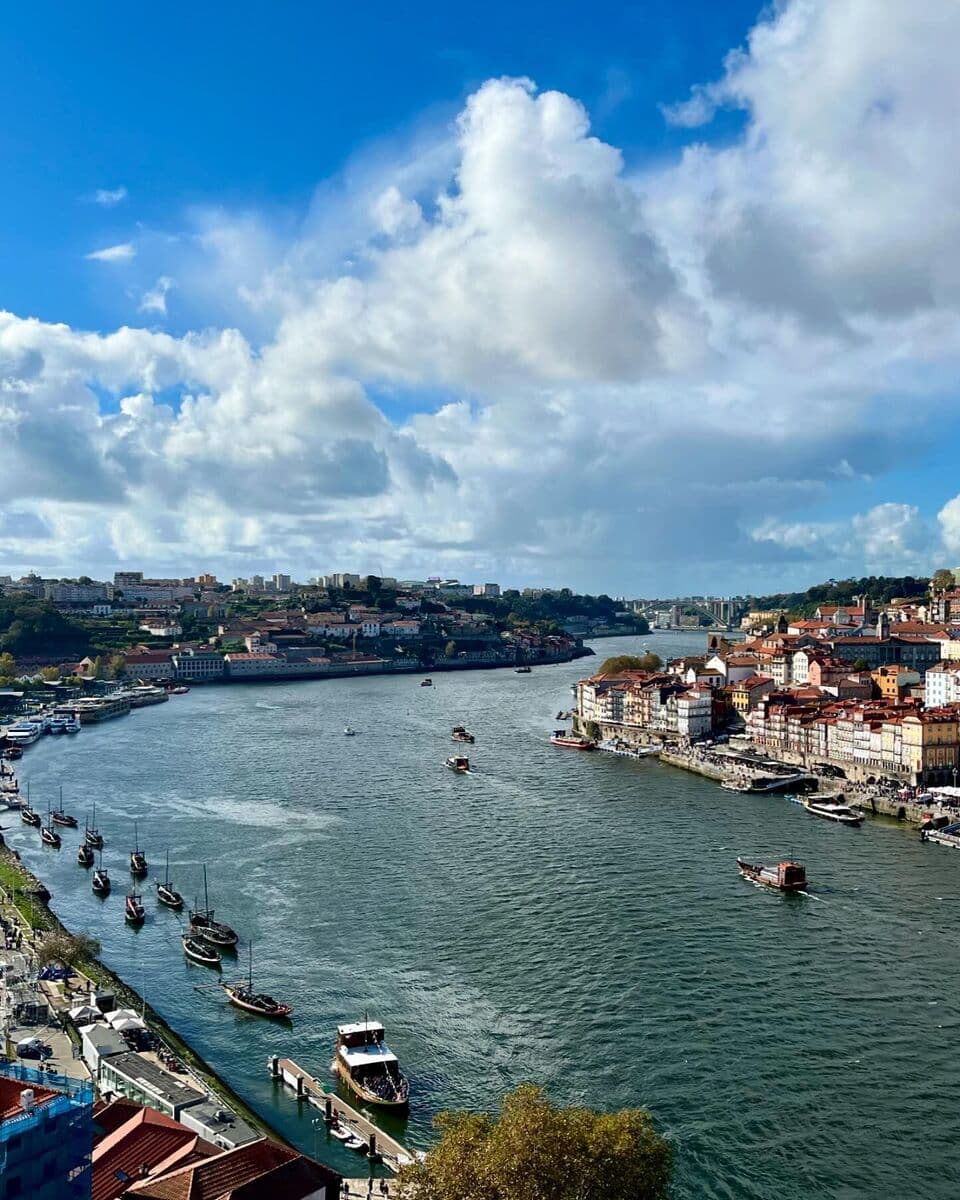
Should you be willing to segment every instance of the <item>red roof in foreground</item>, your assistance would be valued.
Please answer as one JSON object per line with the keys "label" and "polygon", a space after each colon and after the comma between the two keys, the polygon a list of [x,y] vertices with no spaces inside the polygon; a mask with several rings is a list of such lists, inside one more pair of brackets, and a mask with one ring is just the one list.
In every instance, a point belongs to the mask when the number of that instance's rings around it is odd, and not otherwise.
{"label": "red roof in foreground", "polygon": [[34,1098],[34,1106],[38,1107],[48,1102],[57,1096],[57,1092],[35,1084],[26,1083],[22,1081],[0,1076],[0,1123],[4,1120],[22,1115],[24,1111],[21,1101],[21,1093],[25,1090],[32,1090]]}
{"label": "red roof in foreground", "polygon": [[232,1195],[235,1190],[299,1156],[296,1151],[264,1139],[222,1153],[198,1163],[185,1166],[162,1177],[137,1183],[127,1193],[132,1196],[149,1197],[153,1200],[221,1200]]}
{"label": "red roof in foreground", "polygon": [[99,1142],[93,1152],[92,1200],[114,1200],[128,1190],[131,1180],[136,1181],[162,1166],[168,1169],[181,1165],[195,1155],[208,1156],[217,1154],[216,1148],[175,1120],[151,1108],[139,1108],[128,1120]]}

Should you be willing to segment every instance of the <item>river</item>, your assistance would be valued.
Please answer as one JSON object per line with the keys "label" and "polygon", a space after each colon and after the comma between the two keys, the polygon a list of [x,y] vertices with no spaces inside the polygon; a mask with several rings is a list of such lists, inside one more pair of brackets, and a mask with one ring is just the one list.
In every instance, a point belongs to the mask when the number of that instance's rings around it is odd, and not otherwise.
{"label": "river", "polygon": [[[53,908],[67,925],[101,939],[105,961],[137,988],[251,1104],[300,1147],[357,1174],[357,1160],[316,1130],[267,1076],[267,1056],[284,1053],[325,1078],[337,1022],[379,1017],[413,1084],[409,1122],[398,1130],[412,1146],[429,1146],[431,1118],[444,1107],[493,1108],[503,1091],[526,1079],[541,1082],[560,1101],[650,1108],[677,1149],[677,1196],[687,1198],[904,1197],[953,1200],[960,1191],[960,1148],[949,1132],[960,1091],[960,1067],[950,1044],[960,1015],[960,857],[886,821],[851,830],[817,820],[781,798],[740,796],[673,767],[556,749],[547,740],[557,711],[571,704],[570,684],[611,654],[652,647],[665,657],[701,648],[703,635],[662,634],[594,643],[599,657],[518,674],[501,670],[438,674],[429,690],[409,676],[202,688],[70,737],[49,737],[26,753],[18,771],[40,811],[63,785],[65,806],[82,820],[95,801],[115,891],[106,903],[95,898],[68,835],[61,853],[41,847],[36,832],[10,821],[9,841],[54,892]],[[149,886],[145,927],[125,927],[122,908],[135,817],[155,877],[169,848],[173,882],[189,898],[199,893],[205,861],[216,911],[252,941],[255,984],[296,1005],[289,1031],[229,1009],[205,972],[182,959],[177,915],[157,907]],[[738,852],[768,860],[790,853],[806,861],[811,894],[794,898],[767,893],[740,880],[733,861]],[[477,735],[469,777],[443,770],[452,724],[462,722]]]}

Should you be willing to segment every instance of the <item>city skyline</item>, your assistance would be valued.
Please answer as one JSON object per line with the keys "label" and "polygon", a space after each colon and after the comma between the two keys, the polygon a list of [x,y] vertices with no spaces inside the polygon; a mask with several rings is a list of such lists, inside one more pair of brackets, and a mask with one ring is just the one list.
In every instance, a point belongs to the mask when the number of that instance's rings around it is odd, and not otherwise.
{"label": "city skyline", "polygon": [[[385,5],[354,15],[237,6],[229,23],[174,4],[161,31],[145,18],[89,23],[66,11],[51,27],[40,12],[13,12],[0,55],[8,180],[0,206],[5,275],[0,302],[0,557],[5,571],[99,575],[149,562],[160,575],[197,561],[227,580],[271,564],[304,579],[321,563],[369,563],[373,573],[406,578],[432,573],[621,595],[764,594],[851,575],[925,573],[960,559],[960,497],[955,475],[959,189],[949,102],[958,89],[951,53],[960,15],[930,1],[906,7],[891,0],[790,0],[778,5],[645,6],[642,13],[602,4],[588,22],[574,9],[492,7],[481,27],[432,5],[401,21]],[[146,74],[176,82],[163,90],[142,86]]]}

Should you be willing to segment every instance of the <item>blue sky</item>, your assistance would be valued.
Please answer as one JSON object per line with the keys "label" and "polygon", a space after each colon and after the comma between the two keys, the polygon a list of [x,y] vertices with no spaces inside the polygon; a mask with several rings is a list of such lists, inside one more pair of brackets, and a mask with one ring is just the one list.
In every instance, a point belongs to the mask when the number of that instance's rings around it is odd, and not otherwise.
{"label": "blue sky", "polygon": [[956,86],[947,53],[957,18],[931,0],[904,9],[896,0],[788,0],[773,11],[751,3],[651,3],[632,5],[357,6],[169,4],[159,13],[115,4],[19,6],[6,14],[0,53],[4,187],[0,192],[0,381],[12,407],[0,460],[0,572],[147,569],[316,572],[378,564],[399,575],[445,573],[632,593],[766,590],[853,572],[924,570],[960,558],[956,402],[957,162],[947,116]]}

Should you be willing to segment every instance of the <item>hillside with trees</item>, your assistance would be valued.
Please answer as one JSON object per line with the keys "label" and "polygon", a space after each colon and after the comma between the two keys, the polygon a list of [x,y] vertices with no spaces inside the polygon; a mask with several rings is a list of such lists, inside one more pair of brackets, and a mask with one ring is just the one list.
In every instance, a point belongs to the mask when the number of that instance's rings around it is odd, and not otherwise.
{"label": "hillside with trees", "polygon": [[782,609],[789,613],[811,615],[819,605],[841,605],[850,604],[865,593],[873,604],[885,604],[896,598],[908,598],[921,599],[929,593],[930,578],[909,576],[899,577],[871,576],[857,579],[831,580],[812,587],[803,592],[780,593],[750,598],[750,608],[758,610],[775,610]]}
{"label": "hillside with trees", "polygon": [[6,597],[0,594],[0,651],[7,652],[15,657],[37,655],[61,656],[65,658],[82,656],[88,652],[89,638],[86,629],[79,623],[63,615],[48,601],[19,597]]}

